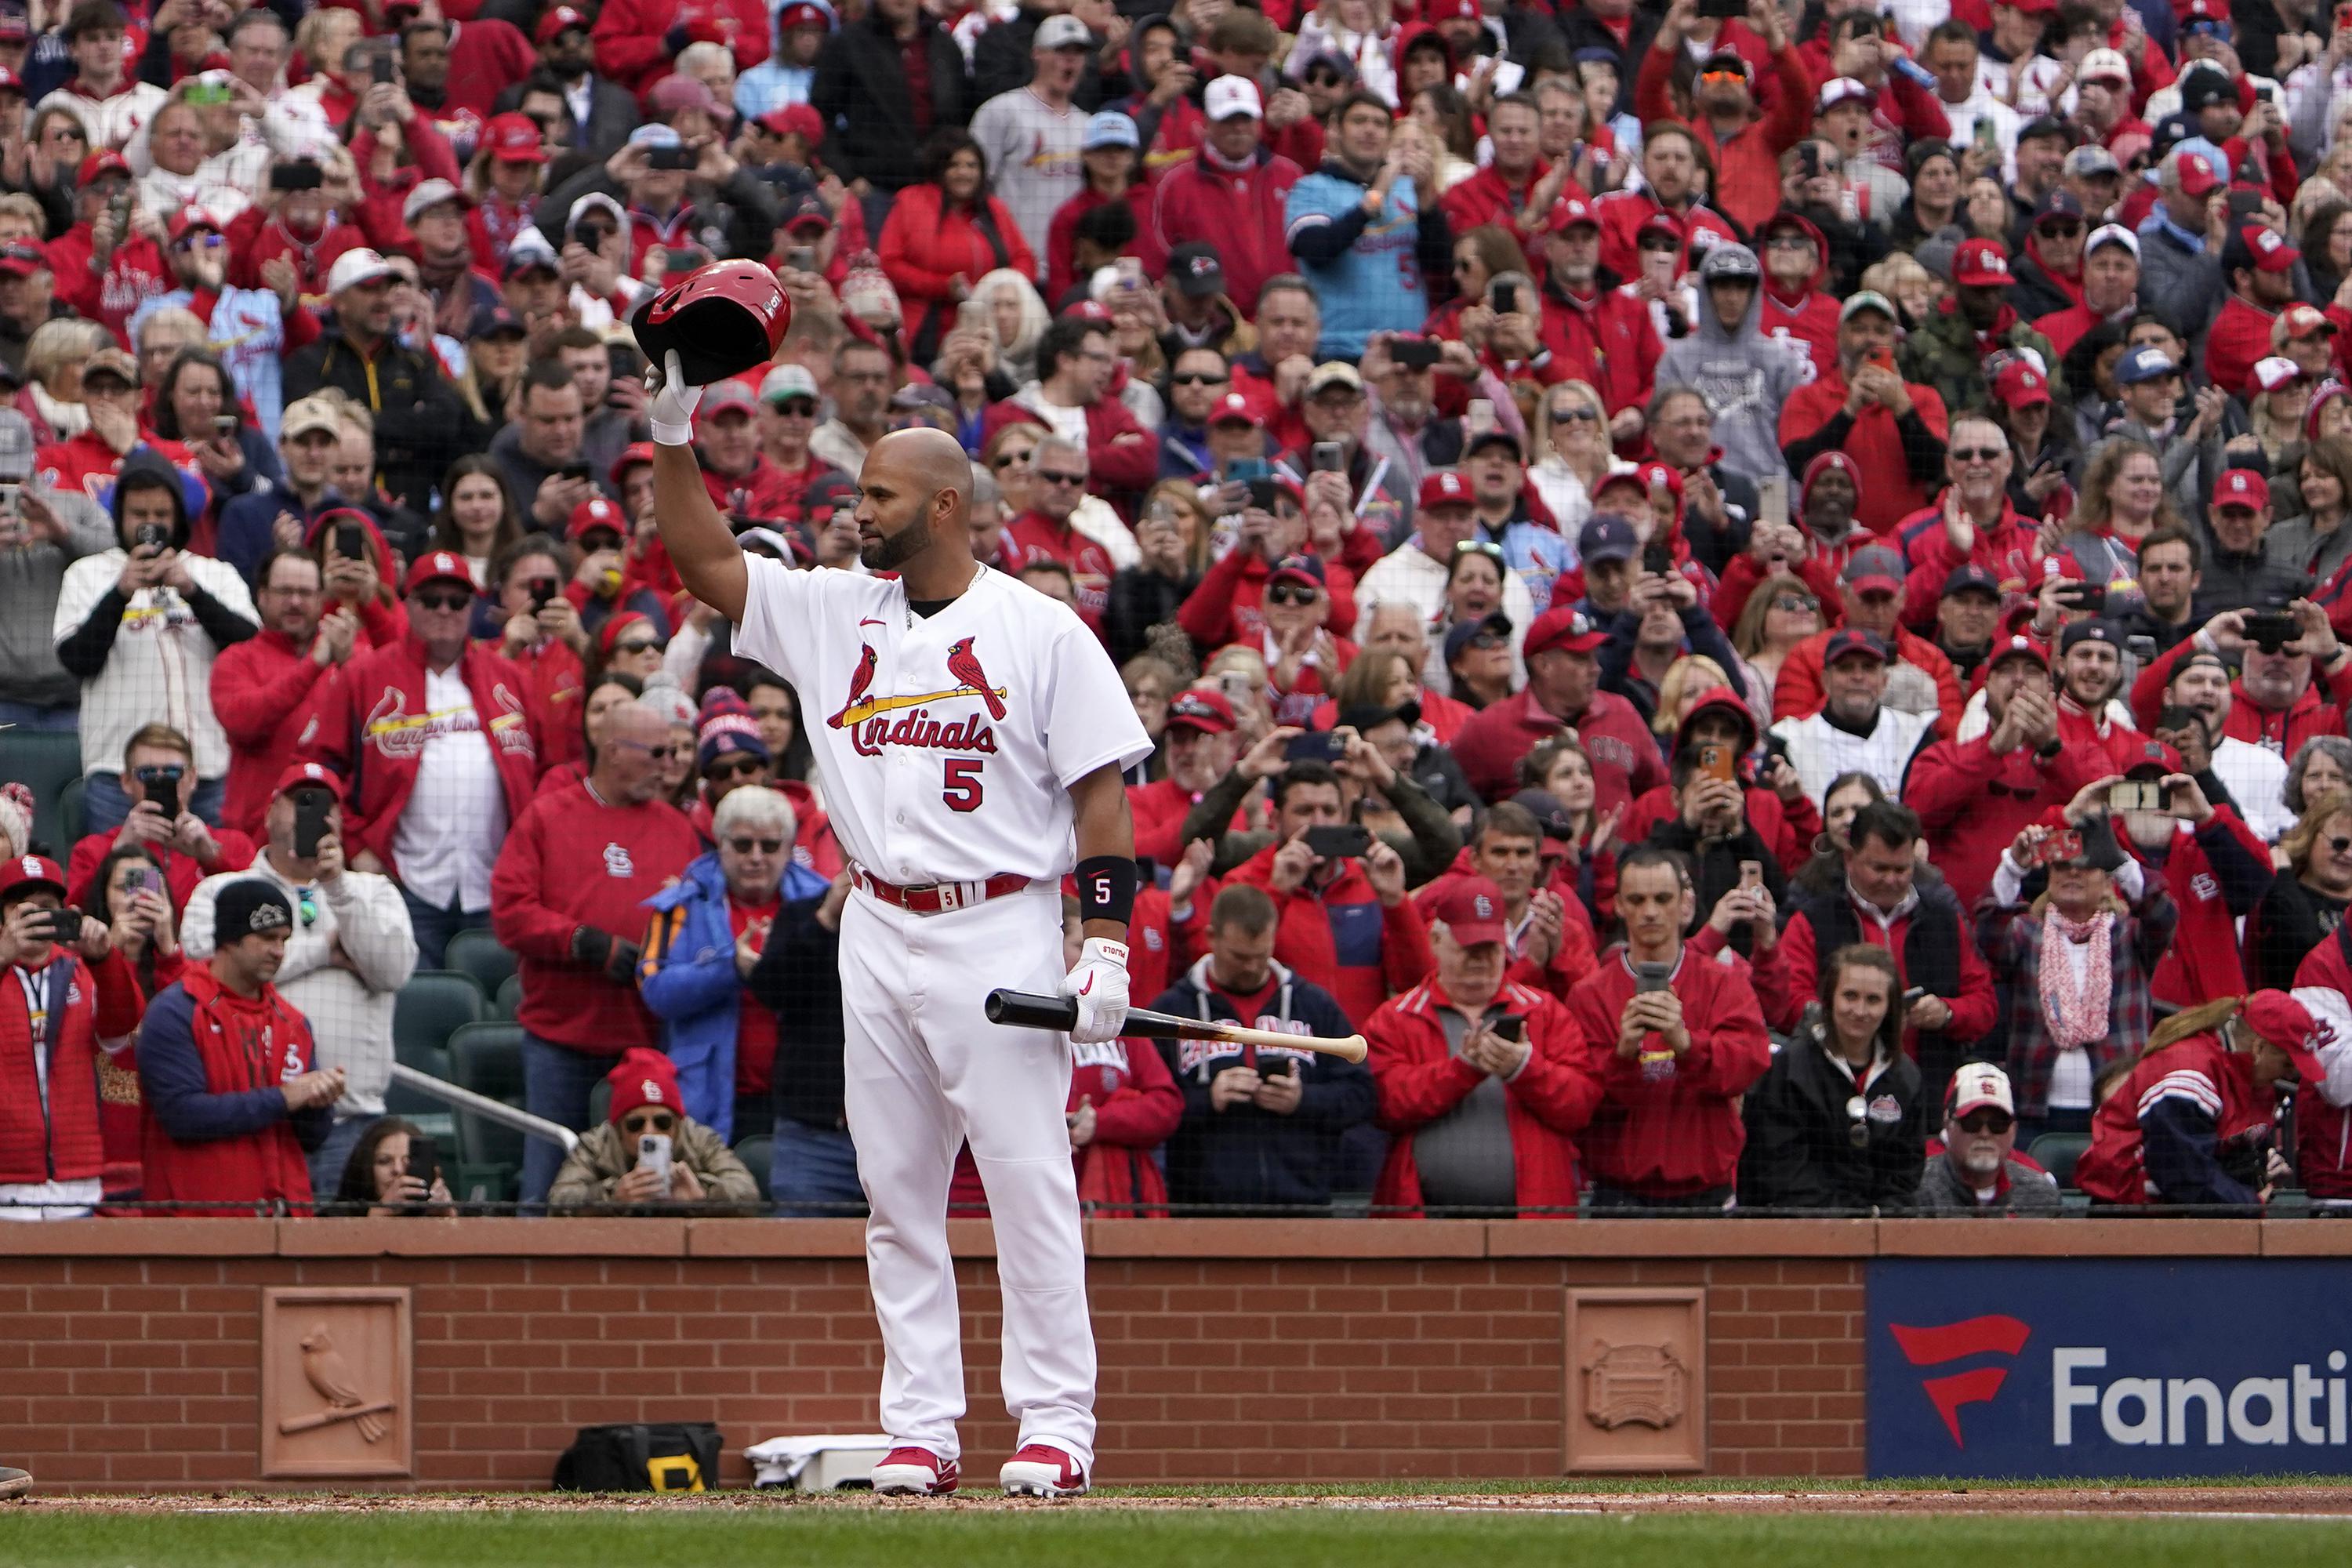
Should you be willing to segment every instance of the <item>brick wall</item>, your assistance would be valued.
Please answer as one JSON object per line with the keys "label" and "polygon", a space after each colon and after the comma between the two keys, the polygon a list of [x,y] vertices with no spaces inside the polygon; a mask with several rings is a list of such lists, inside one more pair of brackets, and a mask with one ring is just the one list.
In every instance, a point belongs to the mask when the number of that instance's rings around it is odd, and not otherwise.
{"label": "brick wall", "polygon": [[[543,1486],[575,1426],[618,1419],[717,1420],[728,1441],[727,1484],[749,1481],[739,1449],[761,1436],[870,1427],[881,1359],[856,1224],[635,1221],[140,1221],[1,1228],[0,1459],[31,1468],[46,1485],[147,1488],[257,1482],[259,1298],[264,1285],[404,1285],[413,1290],[416,1479],[436,1487]],[[1675,1224],[1098,1222],[1091,1227],[1091,1295],[1101,1357],[1102,1476],[1106,1481],[1548,1475],[1561,1468],[1564,1302],[1570,1286],[1702,1285],[1707,1289],[1709,1470],[1730,1475],[1856,1475],[1863,1468],[1862,1268],[1868,1256],[1999,1239],[2007,1252],[2149,1254],[2158,1226],[2010,1224],[1950,1230],[1862,1222],[1692,1222]],[[958,1236],[971,1405],[963,1437],[975,1471],[989,1472],[1013,1436],[996,1393],[998,1310],[986,1226],[972,1223]],[[2270,1226],[2182,1222],[2153,1250],[2257,1252]]]}

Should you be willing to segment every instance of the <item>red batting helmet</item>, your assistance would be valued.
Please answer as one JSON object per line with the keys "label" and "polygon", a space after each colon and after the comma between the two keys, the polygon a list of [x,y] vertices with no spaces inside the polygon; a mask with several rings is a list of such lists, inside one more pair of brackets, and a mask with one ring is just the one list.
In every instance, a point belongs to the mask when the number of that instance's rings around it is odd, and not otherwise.
{"label": "red batting helmet", "polygon": [[664,365],[667,352],[677,350],[685,376],[692,384],[708,384],[768,362],[782,344],[791,322],[791,305],[773,273],[753,260],[732,260],[708,265],[666,284],[634,311],[630,322],[641,349],[655,365]]}

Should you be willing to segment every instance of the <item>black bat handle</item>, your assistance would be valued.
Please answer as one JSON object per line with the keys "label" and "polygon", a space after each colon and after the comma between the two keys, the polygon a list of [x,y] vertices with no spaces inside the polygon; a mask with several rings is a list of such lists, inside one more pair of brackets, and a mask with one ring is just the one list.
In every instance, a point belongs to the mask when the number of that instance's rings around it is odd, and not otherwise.
{"label": "black bat handle", "polygon": [[991,1023],[1010,1026],[1067,1030],[1076,1025],[1078,1011],[1076,1000],[1066,996],[1033,994],[1001,988],[991,992],[985,1001],[985,1013]]}

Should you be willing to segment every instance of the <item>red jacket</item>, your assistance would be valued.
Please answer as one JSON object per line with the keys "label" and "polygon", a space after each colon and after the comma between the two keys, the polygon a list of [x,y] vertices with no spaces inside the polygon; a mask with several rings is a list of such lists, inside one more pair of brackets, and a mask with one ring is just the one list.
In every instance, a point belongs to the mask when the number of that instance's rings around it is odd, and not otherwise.
{"label": "red jacket", "polygon": [[[1977,947],[1968,909],[1962,905],[1958,914],[1957,951],[1959,994],[1944,998],[1952,1015],[1941,1034],[1949,1040],[1963,1044],[1978,1041],[1995,1025],[1998,1010],[1991,973]],[[1780,971],[1780,992],[1787,999],[1786,1012],[1772,1020],[1776,1027],[1794,1028],[1803,1004],[1817,995],[1819,952],[1811,918],[1801,910],[1789,920],[1771,958]],[[1912,918],[1907,912],[1884,924],[1871,919],[1857,920],[1861,940],[1888,952],[1898,972],[1898,989],[1909,987],[1906,943],[1912,930]],[[1917,1059],[1917,1030],[1905,1029],[1904,1049]]]}
{"label": "red jacket", "polygon": [[[1081,1205],[1091,1205],[1093,1217],[1165,1217],[1168,1198],[1165,1182],[1153,1154],[1182,1121],[1183,1100],[1156,1045],[1149,1039],[1123,1037],[1097,1045],[1073,1045],[1073,1072],[1065,1110],[1073,1113],[1090,1103],[1096,1113],[1095,1136],[1086,1147],[1073,1152]],[[948,1198],[951,1216],[970,1218],[990,1213],[982,1184],[968,1145],[958,1152]],[[1159,992],[1139,988],[1137,994],[1156,996]]]}
{"label": "red jacket", "polygon": [[[129,454],[118,453],[93,430],[87,430],[65,441],[37,448],[36,463],[45,485],[85,497],[103,508],[109,507],[112,486]],[[183,443],[163,438],[142,427],[132,451],[150,448],[185,475],[196,472],[194,458]],[[191,540],[200,520],[191,517]],[[203,510],[212,510],[209,500]]]}
{"label": "red jacket", "polygon": [[[2270,848],[2229,805],[2215,806],[2212,821],[2194,833],[2175,831],[2168,854],[2158,858],[2120,835],[2127,851],[2161,874],[2179,917],[2174,939],[2149,978],[2151,999],[2182,1009],[2248,992],[2237,929],[2238,910],[2257,902],[2267,879],[2255,880],[2270,868]],[[2239,878],[2225,878],[2221,868],[2234,862]],[[2235,908],[2230,895],[2233,880],[2238,893]]]}
{"label": "red jacket", "polygon": [[[1165,778],[1128,789],[1130,814],[1134,824],[1136,856],[1151,859],[1160,867],[1173,867],[1186,847],[1178,840],[1182,823],[1200,799],[1172,779]],[[1252,830],[1247,805],[1236,810],[1230,829],[1240,833]],[[1147,994],[1140,984],[1130,987],[1136,994]]]}
{"label": "red jacket", "polygon": [[[425,652],[422,640],[412,634],[398,644],[378,647],[351,660],[318,700],[317,723],[300,743],[304,755],[335,768],[347,781],[344,839],[347,855],[366,849],[396,876],[392,847],[399,817],[415,785],[426,733]],[[541,763],[529,716],[529,683],[516,665],[478,645],[469,645],[461,655],[460,668],[496,763],[510,826],[520,820],[533,796]]]}
{"label": "red jacket", "polygon": [[[2329,1103],[2315,1085],[2305,1084],[2296,1095],[2294,1166],[2299,1183],[2315,1199],[2352,1199],[2352,1110]],[[2336,933],[2319,942],[2303,959],[2294,976],[2294,988],[2325,987],[2352,996],[2352,963],[2347,963],[2346,949],[2347,927],[2339,925]]]}
{"label": "red jacket", "polygon": [[2179,1120],[2201,1131],[2213,1141],[2207,1163],[2240,1163],[2249,1149],[2266,1144],[2273,1130],[2273,1101],[2252,1084],[2251,1054],[2231,1051],[2218,1036],[2198,1034],[2143,1055],[2095,1115],[2092,1142],[2075,1166],[2074,1184],[2096,1202],[2128,1205],[2217,1201],[2211,1193],[2164,1191],[2147,1163],[2148,1127]]}
{"label": "red jacket", "polygon": [[[1117,490],[1139,491],[1149,489],[1158,475],[1158,445],[1118,398],[1106,395],[1087,407],[1089,493],[1107,496]],[[1044,425],[1042,417],[1014,400],[992,405],[983,416],[982,446],[1008,426],[1023,423]]]}
{"label": "red jacket", "polygon": [[[548,637],[511,660],[523,675],[531,730],[539,744],[541,769],[582,759],[585,755],[582,712],[585,668],[579,655],[561,638]],[[478,645],[487,652],[497,653],[502,642],[486,638]]]}
{"label": "red jacket", "polygon": [[2111,771],[2101,763],[2063,749],[2045,761],[2033,748],[2021,747],[1997,758],[1990,750],[1989,734],[1967,742],[1939,741],[1917,754],[1905,781],[1904,802],[1919,815],[1936,864],[1965,908],[1971,909],[1989,889],[1999,858],[2022,827],[2041,819],[2051,806],[2065,806],[2082,788]]}
{"label": "red jacket", "polygon": [[818,805],[810,784],[796,779],[780,779],[771,786],[785,795],[794,810],[797,832],[793,852],[795,862],[829,879],[838,874],[845,863],[825,812]]}
{"label": "red jacket", "polygon": [[[1575,1019],[1559,1001],[1538,990],[1507,981],[1494,1001],[1510,1014],[1525,1017],[1532,1050],[1523,1068],[1505,1083],[1505,1107],[1513,1160],[1515,1202],[1520,1208],[1575,1209],[1581,1186],[1576,1140],[1593,1117],[1603,1092]],[[1377,1123],[1392,1136],[1372,1201],[1384,1209],[1418,1209],[1423,1200],[1412,1133],[1452,1112],[1488,1076],[1452,1051],[1439,1013],[1451,1005],[1434,976],[1379,1008],[1363,1025],[1377,1098]]]}
{"label": "red jacket", "polygon": [[[1640,277],[1636,237],[1643,226],[1662,215],[1682,234],[1685,242],[1677,274],[1688,267],[1691,237],[1701,233],[1708,237],[1706,247],[1740,239],[1735,226],[1722,213],[1696,205],[1679,211],[1666,207],[1646,190],[1607,192],[1592,203],[1601,234],[1601,265],[1627,281]],[[1778,172],[1772,177],[1771,188],[1777,201]]]}
{"label": "red jacket", "polygon": [[[1482,226],[1500,226],[1518,239],[1524,207],[1535,186],[1549,175],[1549,168],[1539,157],[1525,181],[1514,188],[1492,163],[1484,164],[1445,192],[1440,204],[1448,220],[1451,231],[1457,238]],[[1561,195],[1583,198],[1588,195],[1572,176],[1565,182]],[[1533,215],[1537,219],[1548,219],[1549,213]]]}
{"label": "red jacket", "polygon": [[1116,569],[1106,548],[1068,523],[1058,525],[1034,510],[1021,514],[1003,528],[1002,536],[1022,566],[1042,560],[1055,561],[1069,568],[1076,588],[1078,615],[1098,637],[1104,635],[1104,620],[1108,611],[1108,587]]}
{"label": "red jacket", "polygon": [[[158,994],[142,1025],[143,1198],[158,1202],[208,1202],[225,1205],[215,1214],[252,1214],[257,1204],[306,1210],[313,1196],[304,1151],[292,1118],[298,1115],[323,1123],[326,1107],[289,1114],[278,1091],[284,1081],[311,1070],[316,1058],[312,1032],[306,1018],[268,984],[252,1000],[226,991],[206,967],[189,966],[176,985]],[[194,1105],[169,1104],[153,1089],[161,1062],[192,1051],[205,1084]],[[201,1131],[184,1139],[173,1136],[166,1123],[184,1120]]]}
{"label": "red jacket", "polygon": [[[1590,913],[1573,889],[1556,886],[1548,889],[1562,899],[1564,912],[1560,944],[1549,962],[1540,964],[1526,952],[1526,940],[1533,922],[1526,921],[1507,936],[1506,949],[1508,963],[1504,979],[1512,984],[1546,994],[1563,1003],[1570,991],[1595,966],[1598,943]],[[1423,885],[1412,895],[1426,921],[1434,923],[1434,910],[1453,879],[1476,874],[1472,850],[1465,847],[1444,874]]]}
{"label": "red jacket", "polygon": [[658,1034],[634,983],[614,980],[572,955],[573,932],[586,927],[632,943],[643,937],[649,919],[644,902],[677,877],[702,849],[687,816],[664,802],[616,806],[604,803],[584,782],[532,802],[506,837],[492,874],[492,920],[499,942],[518,955],[521,991],[516,1019],[534,1036],[592,1057],[616,1057],[632,1046],[658,1047]]}
{"label": "red jacket", "polygon": [[[1598,690],[1574,724],[1591,762],[1596,788],[1595,811],[1630,805],[1636,795],[1668,781],[1656,742],[1630,700]],[[1530,689],[1477,712],[1463,724],[1452,748],[1468,783],[1487,801],[1500,801],[1517,792],[1517,763],[1538,742],[1568,727],[1537,704]]]}
{"label": "red jacket", "polygon": [[1795,48],[1782,48],[1771,59],[1780,91],[1764,96],[1763,113],[1727,137],[1718,140],[1706,118],[1677,116],[1668,88],[1679,50],[1653,47],[1644,50],[1636,76],[1633,110],[1646,125],[1663,121],[1682,124],[1710,148],[1716,171],[1712,183],[1717,206],[1748,231],[1754,231],[1779,207],[1780,192],[1780,155],[1801,140],[1811,120],[1813,88],[1810,72]]}
{"label": "red jacket", "polygon": [[1544,279],[1541,327],[1546,354],[1540,375],[1547,384],[1580,379],[1595,388],[1612,416],[1627,407],[1645,407],[1654,389],[1656,368],[1664,350],[1648,306],[1625,289],[1601,289],[1589,300],[1569,296],[1548,272]]}
{"label": "red jacket", "polygon": [[[1177,622],[1201,648],[1215,649],[1238,641],[1255,647],[1265,634],[1262,596],[1272,565],[1256,551],[1234,548],[1217,558],[1178,610]],[[1325,563],[1328,605],[1325,625],[1336,636],[1354,626],[1358,613],[1353,593],[1356,573],[1337,560]],[[1378,536],[1360,528],[1347,537],[1350,546],[1360,538],[1377,546]]]}
{"label": "red jacket", "polygon": [[[2313,679],[2289,708],[2279,711],[2255,705],[2238,679],[2231,681],[2231,704],[2223,726],[2223,735],[2269,748],[2287,759],[2295,756],[2305,742],[2315,736],[2345,734],[2347,704],[2352,704],[2352,659],[2347,659],[2331,674],[2314,668]],[[2164,705],[2164,690],[2177,665],[2198,648],[2196,639],[2191,637],[2149,663],[2133,683],[2129,701],[2134,719],[2144,728],[2152,729]]]}
{"label": "red jacket", "polygon": [[333,685],[337,666],[320,664],[278,629],[268,628],[220,652],[213,668],[210,692],[215,712],[229,740],[230,754],[223,822],[249,836],[259,832],[278,778],[294,760],[302,731],[311,719],[314,696],[322,687]]}
{"label": "red jacket", "polygon": [[1303,171],[1290,160],[1260,147],[1250,167],[1238,173],[1222,166],[1206,146],[1160,178],[1148,223],[1142,226],[1136,248],[1154,277],[1164,275],[1171,248],[1187,242],[1204,241],[1216,245],[1224,268],[1225,293],[1244,316],[1254,315],[1259,289],[1268,278],[1297,270],[1285,237],[1285,206],[1291,188],[1303,177]]}
{"label": "red jacket", "polygon": [[347,250],[366,247],[366,237],[359,226],[348,221],[331,221],[319,235],[307,240],[293,234],[259,203],[230,219],[226,248],[230,258],[228,281],[237,288],[266,289],[259,268],[269,259],[287,258],[296,270],[299,293],[311,309],[325,310],[327,301],[326,279],[334,260]]}
{"label": "red jacket", "polygon": [[[224,827],[212,830],[220,852],[208,866],[184,852],[157,850],[155,856],[162,867],[166,893],[175,916],[183,910],[194,888],[209,875],[247,869],[257,854],[256,842],[243,832]],[[89,898],[97,869],[115,846],[116,832],[86,835],[75,843],[68,862],[68,901],[79,906]]]}
{"label": "red jacket", "polygon": [[[1827,700],[1822,679],[1824,652],[1833,631],[1824,630],[1800,642],[1784,659],[1773,688],[1772,719],[1807,718],[1822,710]],[[1935,680],[1941,717],[1936,733],[1948,737],[1958,724],[1965,699],[1948,658],[1932,644],[1899,626],[1895,629],[1895,650],[1898,661],[1923,670]]]}
{"label": "red jacket", "polygon": [[[1855,521],[1877,535],[1891,532],[1901,520],[1927,504],[1928,491],[1910,477],[1895,417],[1875,402],[1853,418],[1850,433],[1841,446],[1866,477],[1856,501]],[[1832,353],[1813,381],[1797,390],[1781,410],[1777,434],[1783,447],[1812,436],[1843,411],[1850,387]],[[1937,393],[1929,386],[1906,383],[1922,422],[1941,440],[1948,435],[1948,413]],[[1768,321],[1773,302],[1767,297]]]}
{"label": "red jacket", "polygon": [[677,0],[604,0],[592,31],[596,70],[643,98],[652,86],[673,73],[673,54],[665,37],[673,25],[684,25],[688,40],[723,43],[732,52],[738,74],[763,62],[770,53],[772,38],[768,12],[759,0],[689,0],[682,6]]}
{"label": "red jacket", "polygon": [[2246,395],[2254,363],[2272,355],[2272,328],[2277,315],[2256,306],[2233,292],[2223,304],[2208,331],[2204,353],[2206,365],[2212,384],[2235,397]]}
{"label": "red jacket", "polygon": [[1318,889],[1311,881],[1286,893],[1272,887],[1272,870],[1279,842],[1269,844],[1232,872],[1228,881],[1256,886],[1267,893],[1276,907],[1278,921],[1273,958],[1305,980],[1331,994],[1352,1020],[1366,1020],[1393,994],[1411,988],[1429,974],[1434,963],[1424,924],[1410,898],[1401,898],[1392,908],[1381,905],[1360,862],[1345,861],[1337,877]]}
{"label": "red jacket", "polygon": [[[100,1058],[123,1052],[145,1006],[134,971],[121,952],[112,951],[94,970],[74,954],[55,949],[46,972],[47,1005],[54,1017],[37,1039],[32,1029],[26,993],[13,973],[0,973],[0,1184],[26,1184],[99,1178],[106,1165],[100,1123]],[[47,1092],[45,1103],[35,1052],[46,1056]]]}
{"label": "red jacket", "polygon": [[2003,499],[2000,519],[1991,527],[1973,526],[1971,548],[1964,561],[1953,549],[1944,525],[1940,501],[1903,517],[1894,529],[1894,542],[1904,552],[1910,568],[1906,579],[1902,619],[1906,626],[1928,635],[1937,626],[1937,608],[1950,573],[1965,563],[1980,566],[1994,577],[2003,595],[2030,594],[2038,584],[2035,525]]}
{"label": "red jacket", "polygon": [[906,305],[909,342],[928,330],[941,337],[953,324],[956,303],[952,282],[959,274],[969,287],[989,271],[1009,267],[1030,278],[1035,276],[1036,260],[1010,210],[995,196],[987,197],[987,210],[995,237],[993,243],[968,205],[947,206],[940,185],[922,182],[897,193],[879,240],[880,265]]}
{"label": "red jacket", "polygon": [[1576,986],[1567,1003],[1605,1096],[1582,1140],[1587,1167],[1597,1182],[1654,1197],[1685,1197],[1733,1183],[1746,1136],[1738,1100],[1770,1066],[1770,1044],[1746,963],[1729,952],[1709,960],[1684,948],[1669,984],[1682,1005],[1691,1047],[1677,1058],[1654,1033],[1633,1060],[1618,1056],[1619,1020],[1638,983],[1622,945],[1603,954],[1595,972]]}
{"label": "red jacket", "polygon": [[[1156,187],[1139,180],[1120,197],[1106,198],[1087,184],[1056,209],[1048,227],[1045,297],[1049,312],[1079,283],[1076,271],[1076,229],[1081,217],[1110,200],[1126,200],[1136,220],[1137,239],[1130,243],[1128,253],[1141,256]],[[1189,100],[1178,100],[1179,104],[1190,108]]]}
{"label": "red jacket", "polygon": [[125,323],[145,299],[178,288],[173,269],[153,239],[135,235],[112,251],[102,271],[92,270],[95,255],[90,224],[79,222],[47,246],[47,261],[55,279],[54,298],[78,314],[102,322],[126,352],[132,347]]}
{"label": "red jacket", "polygon": [[[766,522],[794,521],[809,480],[825,468],[814,464],[794,479],[762,453],[756,457],[751,469],[741,475],[728,475],[711,468],[706,459],[701,465],[702,477],[713,504],[722,511],[751,521]],[[648,562],[642,567],[651,586],[652,563]],[[666,550],[661,560],[667,565]]]}

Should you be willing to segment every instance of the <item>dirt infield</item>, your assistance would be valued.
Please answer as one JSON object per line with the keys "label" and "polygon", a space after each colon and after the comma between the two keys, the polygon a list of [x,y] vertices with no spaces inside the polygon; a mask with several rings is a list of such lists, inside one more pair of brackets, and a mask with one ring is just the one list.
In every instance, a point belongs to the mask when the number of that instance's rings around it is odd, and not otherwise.
{"label": "dirt infield", "polygon": [[1954,1485],[1941,1488],[1709,1491],[1538,1489],[1469,1493],[1361,1489],[1306,1495],[1247,1494],[1209,1489],[1136,1494],[1109,1491],[1082,1500],[1053,1503],[976,1494],[944,1500],[882,1500],[861,1494],[814,1495],[779,1490],[656,1496],[321,1492],[37,1496],[0,1507],[0,1512],[69,1515],[565,1513],[682,1509],[712,1512],[740,1510],[906,1510],[964,1514],[1061,1509],[1091,1511],[1314,1510],[1496,1515],[1887,1515],[2229,1517],[2352,1519],[2352,1486],[2299,1485],[2095,1487],[1995,1487]]}

